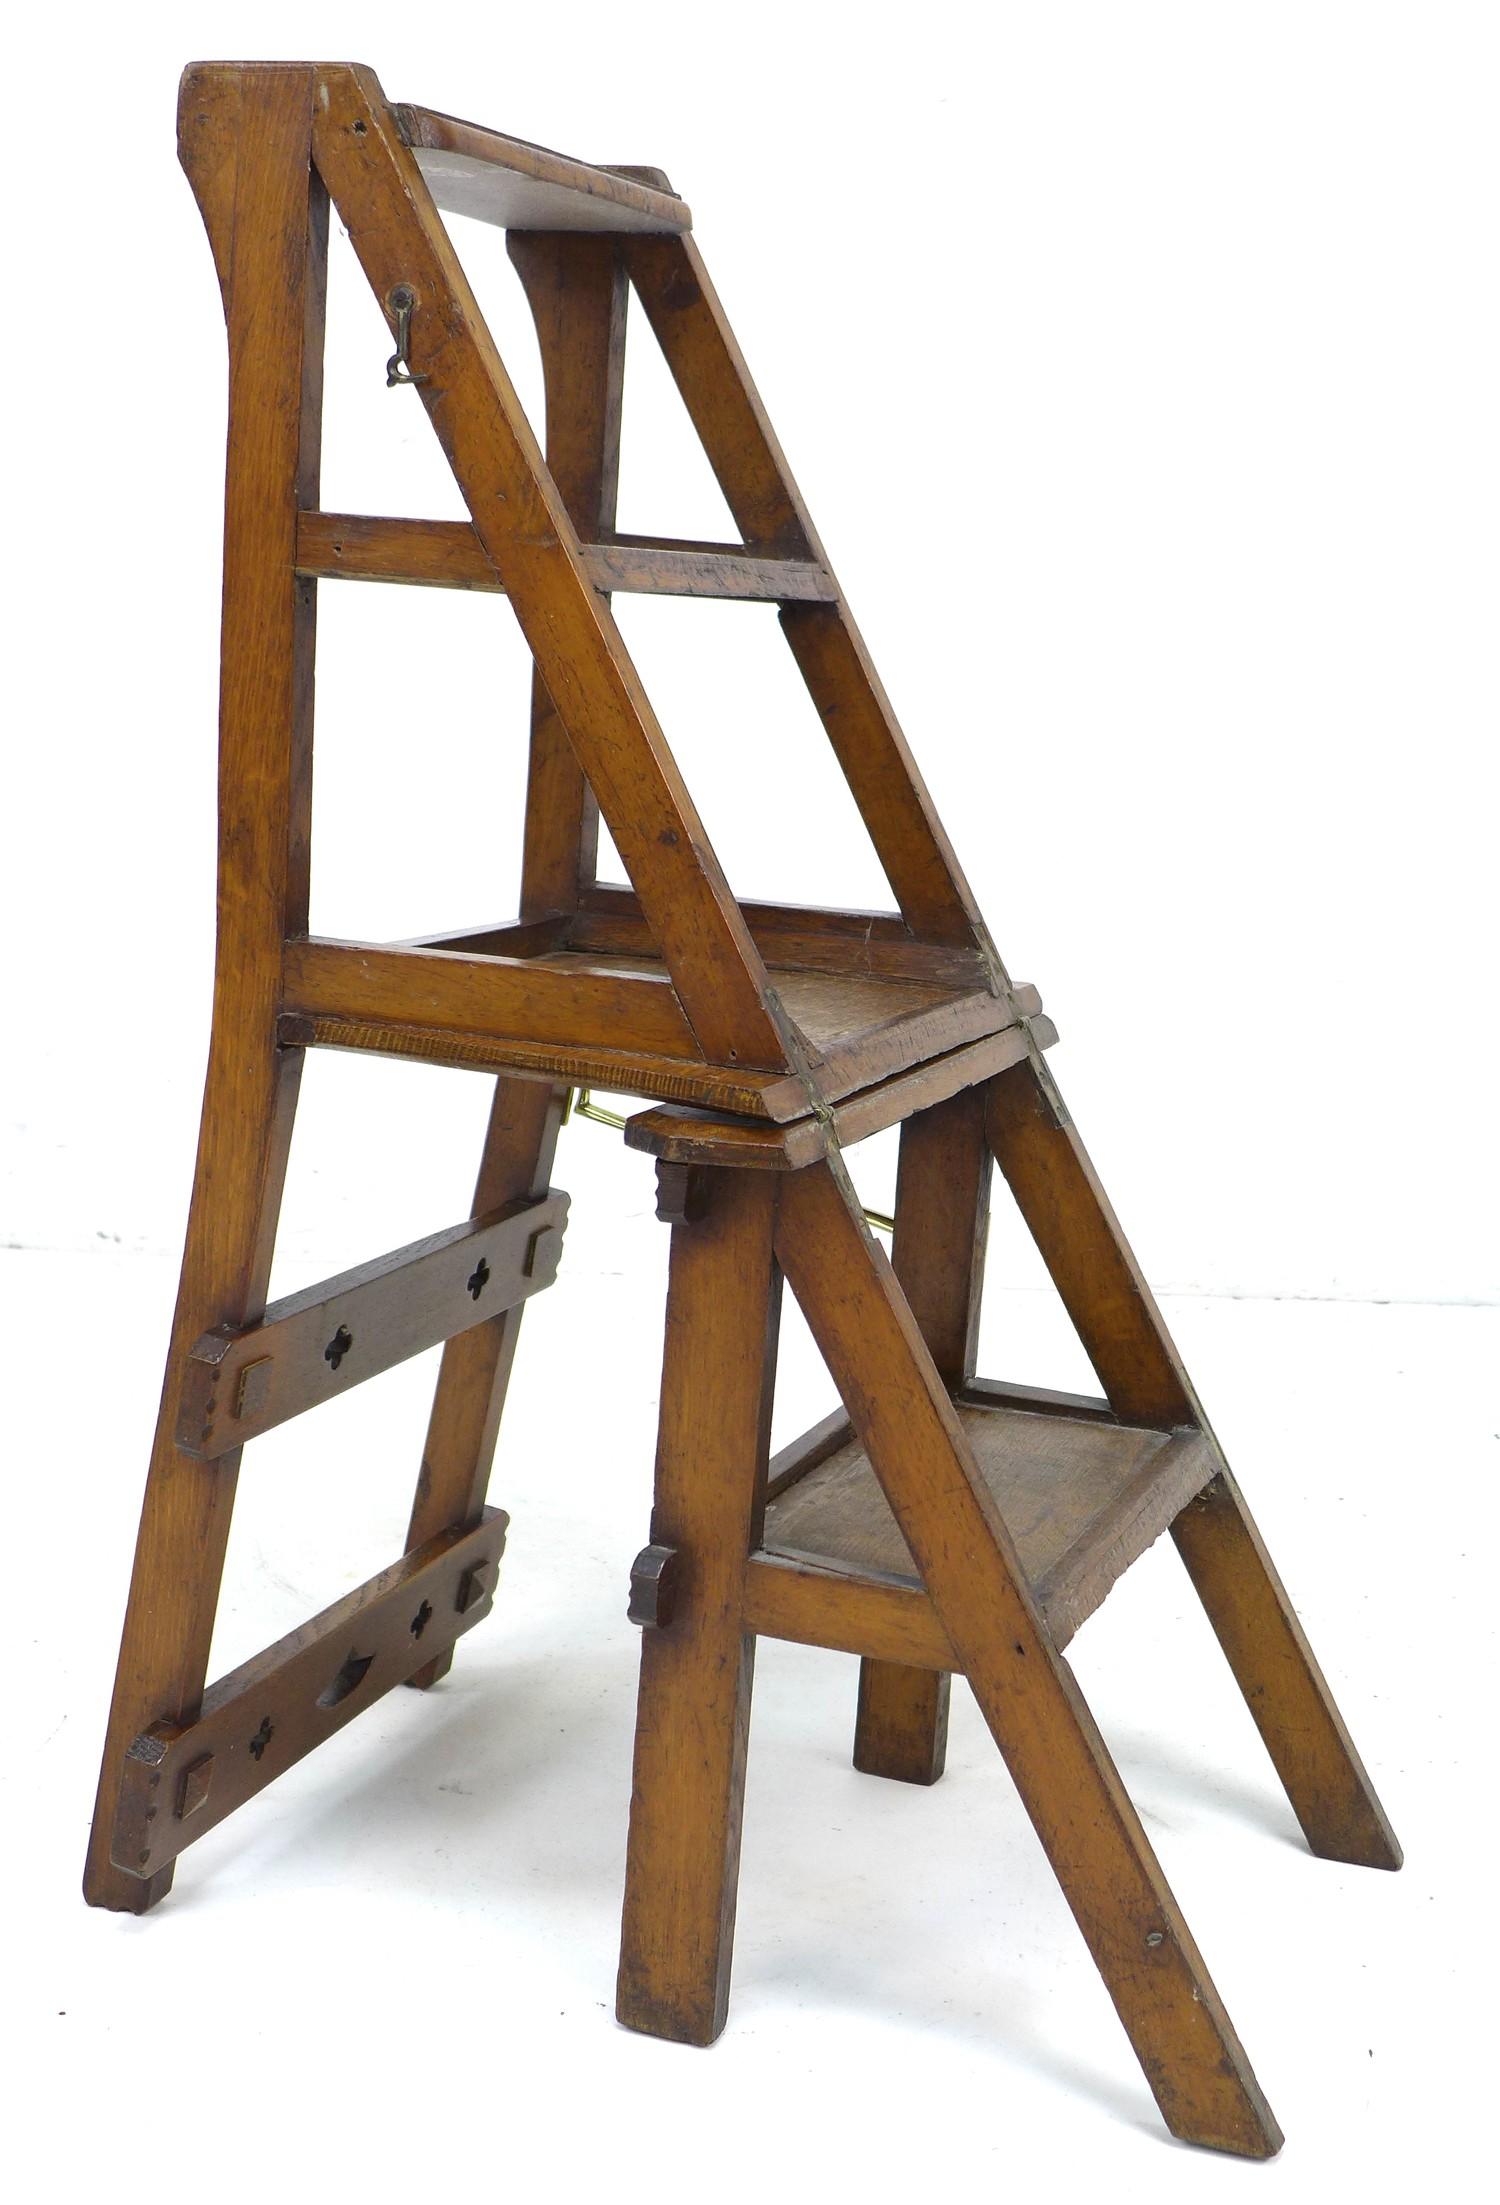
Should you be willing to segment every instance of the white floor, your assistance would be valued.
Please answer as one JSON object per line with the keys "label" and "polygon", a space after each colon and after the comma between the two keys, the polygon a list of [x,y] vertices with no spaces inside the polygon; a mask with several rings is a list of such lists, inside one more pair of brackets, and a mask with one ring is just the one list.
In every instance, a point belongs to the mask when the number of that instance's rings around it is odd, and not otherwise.
{"label": "white floor", "polygon": [[[760,1647],[731,2024],[707,2054],[631,2037],[611,2017],[637,1649],[624,1613],[627,1566],[646,1535],[665,1234],[643,1214],[574,1224],[562,1287],[530,1312],[493,1492],[514,1517],[500,1600],[437,1694],[396,1693],[183,1858],[170,1900],[144,1921],[86,1910],[76,1890],[176,1265],[131,1253],[0,1255],[3,1335],[21,1348],[6,1390],[13,1522],[10,1616],[24,1654],[7,1708],[4,1823],[13,1861],[3,2067],[15,2093],[7,2132],[34,2161],[24,2196],[213,2197],[461,2198],[1018,2196],[1208,2198],[1268,2185],[1282,2198],[1478,2191],[1492,2126],[1481,2061],[1491,2041],[1482,1952],[1492,1851],[1479,1810],[1489,1743],[1499,1309],[1173,1300],[1169,1314],[1408,1852],[1399,1877],[1311,1860],[1168,1542],[1145,1558],[1081,1635],[1071,1657],[1289,2140],[1278,2162],[1254,2169],[1172,2144],[967,1693],[956,1689],[948,1776],[930,1792],[858,1778],[849,1767],[855,1663],[774,1642]],[[216,1668],[229,1666],[378,1568],[398,1550],[433,1365],[426,1357],[253,1448],[243,1475]],[[986,1370],[1041,1379],[1051,1316],[1039,1294],[1009,1290],[986,1308]],[[793,1339],[783,1424],[820,1412],[828,1392]],[[652,1295],[626,1288],[637,1263],[651,1265]]]}

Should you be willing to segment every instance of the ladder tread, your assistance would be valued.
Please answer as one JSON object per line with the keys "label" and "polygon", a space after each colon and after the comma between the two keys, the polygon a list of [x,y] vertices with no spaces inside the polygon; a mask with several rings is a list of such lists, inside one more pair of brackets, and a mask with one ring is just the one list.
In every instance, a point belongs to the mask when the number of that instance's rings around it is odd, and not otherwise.
{"label": "ladder tread", "polygon": [[691,229],[691,210],[669,190],[631,174],[585,162],[421,106],[398,104],[392,111],[439,208],[510,229],[680,235]]}
{"label": "ladder tread", "polygon": [[[1124,1573],[1216,1475],[1220,1464],[1211,1439],[1194,1427],[1165,1432],[1103,1420],[960,1399],[954,1405],[984,1480],[1014,1542],[1025,1577],[1059,1645],[1066,1642]],[[919,1588],[917,1569],[860,1442],[852,1437],[829,1453],[809,1447],[810,1468],[769,1503],[762,1548],[767,1556],[810,1561],[837,1574]]]}

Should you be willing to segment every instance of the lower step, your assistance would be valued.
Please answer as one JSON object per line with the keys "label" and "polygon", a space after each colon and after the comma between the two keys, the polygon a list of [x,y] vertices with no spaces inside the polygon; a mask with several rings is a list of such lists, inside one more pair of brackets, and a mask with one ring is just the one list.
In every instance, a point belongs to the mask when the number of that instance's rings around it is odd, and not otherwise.
{"label": "lower step", "polygon": [[[1211,1480],[1220,1466],[1211,1440],[1195,1428],[1163,1433],[1103,1420],[959,1401],[954,1406],[982,1476],[1010,1533],[1025,1577],[1058,1645],[1065,1644],[1121,1575]],[[921,1587],[915,1565],[859,1440],[850,1438],[811,1467],[769,1502],[760,1557],[752,1571],[752,1608],[757,1629],[875,1655],[948,1666],[946,1639]],[[881,1644],[848,1644],[862,1633],[880,1635]]]}

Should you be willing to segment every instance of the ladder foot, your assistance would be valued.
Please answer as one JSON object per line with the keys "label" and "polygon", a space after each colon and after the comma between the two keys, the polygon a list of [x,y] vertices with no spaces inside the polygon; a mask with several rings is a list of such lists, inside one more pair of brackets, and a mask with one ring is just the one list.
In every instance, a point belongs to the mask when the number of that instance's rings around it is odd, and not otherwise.
{"label": "ladder foot", "polygon": [[931,1786],[941,1778],[945,1767],[951,1682],[947,1674],[867,1658],[861,1661],[853,1763],[858,1772],[911,1784]]}

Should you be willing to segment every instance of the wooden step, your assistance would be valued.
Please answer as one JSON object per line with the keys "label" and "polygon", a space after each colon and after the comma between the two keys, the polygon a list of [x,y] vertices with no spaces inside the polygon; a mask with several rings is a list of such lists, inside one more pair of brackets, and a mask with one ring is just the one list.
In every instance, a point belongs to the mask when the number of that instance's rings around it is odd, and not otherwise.
{"label": "wooden step", "polygon": [[391,110],[439,208],[506,228],[549,231],[572,230],[678,235],[691,228],[690,208],[659,182],[645,180],[658,172],[625,171],[596,166],[430,109],[400,103]]}
{"label": "wooden step", "polygon": [[[1066,1643],[1118,1579],[1215,1475],[1220,1465],[1211,1440],[1195,1428],[1163,1433],[1102,1419],[959,1401],[954,1404],[980,1470],[1010,1533],[1032,1592],[1059,1646]],[[851,1438],[827,1453],[825,1441],[804,1450],[809,1467],[769,1503],[762,1548],[751,1564],[751,1610],[756,1630],[941,1669],[955,1665],[944,1632],[920,1585],[914,1563],[858,1439]]]}

